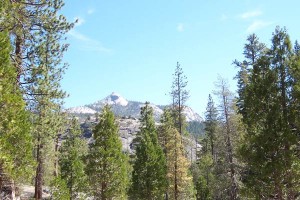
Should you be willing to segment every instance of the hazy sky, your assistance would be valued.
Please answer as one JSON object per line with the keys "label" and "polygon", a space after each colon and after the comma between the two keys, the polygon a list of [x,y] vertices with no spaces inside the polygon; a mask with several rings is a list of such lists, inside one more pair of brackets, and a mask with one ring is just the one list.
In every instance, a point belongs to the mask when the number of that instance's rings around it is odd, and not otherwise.
{"label": "hazy sky", "polygon": [[215,89],[214,84],[219,74],[228,80],[232,90],[236,91],[236,82],[233,78],[237,72],[232,63],[233,59],[243,60],[243,47],[248,35],[254,32],[258,35],[261,41],[270,44],[272,33],[277,25],[286,27],[293,43],[296,39],[300,40],[300,27],[299,16],[300,0],[287,0],[283,1],[275,0],[65,0],[65,6],[62,11],[69,21],[79,20],[74,29],[69,32],[67,36],[70,47],[64,58],[70,65],[62,82],[62,88],[69,93],[70,97],[65,100],[65,107],[70,107],[88,104],[104,98],[113,92],[117,92],[128,100],[147,101],[156,104],[168,104],[172,102],[169,94],[172,82],[172,77],[177,61],[180,63],[189,82],[187,88],[190,92],[190,98],[186,103],[203,116],[209,94]]}

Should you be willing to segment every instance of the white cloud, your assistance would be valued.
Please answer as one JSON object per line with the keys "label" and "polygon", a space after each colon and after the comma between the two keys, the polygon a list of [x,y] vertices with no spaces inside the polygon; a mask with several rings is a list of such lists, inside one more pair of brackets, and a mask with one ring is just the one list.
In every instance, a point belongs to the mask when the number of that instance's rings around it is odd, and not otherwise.
{"label": "white cloud", "polygon": [[92,8],[90,9],[86,12],[90,15],[94,13],[96,11]]}
{"label": "white cloud", "polygon": [[85,24],[85,20],[81,17],[75,17],[74,20],[78,22],[74,24],[76,25],[74,26],[81,26],[84,22]]}
{"label": "white cloud", "polygon": [[179,32],[183,32],[184,30],[184,24],[183,23],[179,23],[177,26],[177,31]]}
{"label": "white cloud", "polygon": [[73,30],[71,30],[67,33],[70,35],[74,38],[81,41],[89,41],[90,39],[84,35],[80,33],[77,31],[76,32],[73,28]]}
{"label": "white cloud", "polygon": [[250,33],[254,32],[255,31],[263,28],[272,24],[274,23],[270,22],[266,22],[261,20],[257,20],[255,21],[247,28],[247,32]]}
{"label": "white cloud", "polygon": [[252,10],[254,11],[249,11],[242,14],[239,16],[243,19],[246,19],[262,15],[263,14],[262,11],[258,10]]}
{"label": "white cloud", "polygon": [[79,40],[81,43],[81,50],[97,52],[101,52],[108,53],[112,52],[112,50],[103,46],[99,41],[92,39],[84,35],[73,29],[67,33],[70,35],[75,39]]}

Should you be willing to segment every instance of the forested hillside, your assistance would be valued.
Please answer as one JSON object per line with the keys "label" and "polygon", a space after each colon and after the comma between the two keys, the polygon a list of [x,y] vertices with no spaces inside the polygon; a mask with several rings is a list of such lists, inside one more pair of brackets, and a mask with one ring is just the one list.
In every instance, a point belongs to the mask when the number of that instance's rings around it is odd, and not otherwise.
{"label": "forested hillside", "polygon": [[255,33],[249,35],[245,41],[240,41],[245,47],[240,50],[244,57],[240,60],[233,58],[233,66],[236,70],[237,91],[232,91],[226,78],[219,76],[215,83],[215,89],[207,98],[206,110],[203,119],[188,106],[189,99],[192,95],[189,90],[190,81],[185,74],[184,68],[174,59],[174,73],[170,75],[169,90],[168,95],[170,104],[166,106],[157,106],[148,102],[129,101],[115,93],[100,101],[80,107],[65,109],[63,104],[68,92],[62,90],[61,81],[68,64],[63,62],[63,57],[69,46],[66,39],[67,35],[80,20],[68,21],[62,11],[64,0],[1,0],[0,7],[0,199],[50,199],[65,200],[69,199],[134,200],[240,200],[260,199],[269,200],[295,200],[300,198],[300,48],[298,41],[291,41],[287,29],[277,26],[270,35],[270,43],[263,43]]}

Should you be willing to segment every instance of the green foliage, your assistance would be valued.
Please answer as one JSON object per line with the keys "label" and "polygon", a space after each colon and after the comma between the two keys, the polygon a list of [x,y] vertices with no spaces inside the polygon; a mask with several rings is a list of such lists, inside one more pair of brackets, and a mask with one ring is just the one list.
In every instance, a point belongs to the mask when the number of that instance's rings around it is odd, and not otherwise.
{"label": "green foliage", "polygon": [[51,185],[51,198],[55,200],[70,200],[70,195],[68,187],[65,181],[59,176],[52,180]]}
{"label": "green foliage", "polygon": [[[224,149],[223,145],[219,145],[224,143],[224,140],[219,140],[223,137],[220,137],[220,128],[221,123],[218,119],[218,113],[211,95],[209,95],[205,116],[205,134],[200,142],[202,147],[196,165],[194,164],[192,169],[195,187],[197,194],[197,200],[214,199],[218,199],[220,191],[218,191],[219,189],[224,190],[224,188],[227,188],[227,183],[225,186],[223,181],[222,183],[221,177],[228,178],[225,176],[220,175],[224,173],[225,169],[225,165],[220,161],[225,158],[223,153]],[[217,171],[219,165],[223,170],[221,171]]]}
{"label": "green foliage", "polygon": [[182,67],[181,69],[180,65],[178,61],[175,69],[175,73],[173,74],[174,78],[172,85],[172,88],[170,94],[172,98],[173,113],[173,117],[175,125],[181,135],[185,132],[185,121],[183,113],[184,107],[185,109],[185,104],[187,100],[189,97],[189,92],[186,88],[188,82],[186,77],[183,72]]}
{"label": "green foliage", "polygon": [[232,63],[241,70],[238,73],[235,78],[238,82],[238,93],[239,97],[237,101],[237,105],[239,108],[239,112],[244,114],[245,116],[246,112],[244,108],[245,99],[244,101],[245,89],[246,85],[250,82],[249,77],[250,72],[252,72],[253,68],[254,65],[257,61],[263,54],[266,50],[266,48],[265,44],[261,43],[258,38],[256,34],[252,34],[247,37],[247,42],[244,46],[244,51],[243,53],[245,57],[245,59],[242,63],[236,60]]}
{"label": "green foliage", "polygon": [[84,170],[85,169],[85,165],[82,158],[86,155],[87,151],[87,143],[84,139],[80,138],[81,134],[80,127],[77,120],[74,117],[71,121],[66,137],[61,146],[59,163],[61,168],[61,177],[66,183],[72,200],[79,196],[78,195],[79,192],[84,192],[87,187],[87,177]]}
{"label": "green foliage", "polygon": [[196,189],[197,193],[196,198],[198,200],[208,200],[212,199],[211,196],[210,192],[210,188],[208,187],[207,182],[203,176],[199,176],[199,177],[196,184]]}
{"label": "green foliage", "polygon": [[247,132],[244,138],[240,151],[241,157],[246,164],[243,179],[247,189],[247,194],[252,193],[254,197],[263,199],[276,197],[281,198],[295,198],[295,191],[299,191],[300,184],[299,180],[300,162],[299,157],[295,151],[298,145],[299,139],[295,133],[299,132],[299,117],[298,119],[299,98],[297,90],[299,84],[297,71],[299,71],[300,67],[297,61],[297,51],[293,51],[289,37],[285,29],[280,29],[278,26],[273,34],[271,48],[267,50],[256,59],[253,65],[253,69],[249,73],[249,83],[246,84],[243,96],[240,96],[244,102],[242,113]]}
{"label": "green foliage", "polygon": [[32,147],[33,149],[32,136],[30,133],[31,126],[29,120],[29,115],[25,108],[25,102],[24,102],[20,91],[17,84],[17,75],[13,66],[10,62],[9,54],[11,49],[7,32],[0,32],[0,110],[1,114],[0,119],[0,168],[9,174],[10,178],[13,178],[18,181],[24,181],[24,177],[27,181],[33,171],[32,171],[34,164],[32,156]]}
{"label": "green foliage", "polygon": [[215,179],[216,179],[216,175],[214,169],[214,165],[215,165],[211,154],[209,153],[211,152],[205,152],[201,157],[198,162],[199,162],[198,166],[199,168],[200,174],[197,179],[195,184],[197,193],[197,200],[205,200],[212,199],[213,193],[215,193],[216,185],[217,183]]}
{"label": "green foliage", "polygon": [[[210,151],[213,158],[216,159],[215,145],[216,139],[216,133],[218,124],[218,120],[217,118],[218,114],[212,98],[210,94],[208,100],[208,101],[206,109],[205,120],[204,125],[205,123],[205,133],[206,133],[205,137],[209,146]],[[208,150],[208,147],[204,146],[205,149]]]}
{"label": "green foliage", "polygon": [[[26,99],[27,107],[31,114],[29,119],[32,123],[32,131],[36,148],[35,154],[38,164],[36,172],[36,185],[38,188],[36,198],[42,198],[42,184],[48,181],[43,175],[50,172],[44,167],[53,166],[55,156],[53,150],[53,140],[58,134],[63,132],[62,127],[61,106],[65,93],[61,91],[59,82],[66,65],[62,63],[62,58],[63,52],[67,49],[67,45],[63,44],[64,34],[74,26],[67,22],[65,16],[58,14],[63,5],[63,0],[38,1],[32,2],[3,0],[1,3],[1,10],[0,31],[9,30],[9,36],[12,46],[11,57],[13,61],[14,71],[16,77],[12,80],[15,86],[15,92],[21,87],[20,96]],[[22,149],[22,145],[18,145],[18,148]]]}
{"label": "green foliage", "polygon": [[200,137],[198,136],[204,135],[204,127],[205,127],[204,123],[197,121],[190,121],[192,122],[187,122],[187,126],[186,128],[187,132],[195,136],[196,137]]}
{"label": "green foliage", "polygon": [[190,164],[185,156],[184,147],[182,143],[182,137],[177,130],[174,125],[174,119],[172,115],[172,111],[168,109],[165,109],[161,119],[161,125],[159,129],[159,134],[160,142],[163,148],[166,157],[167,163],[167,175],[168,185],[167,192],[168,198],[173,199],[181,200],[182,199],[195,199],[194,191],[194,187],[191,174],[189,170]]}
{"label": "green foliage", "polygon": [[228,82],[224,79],[222,77],[218,77],[218,81],[216,83],[217,91],[216,89],[215,94],[219,96],[220,102],[220,124],[221,130],[220,134],[224,140],[223,141],[223,147],[221,147],[222,150],[220,151],[221,155],[222,165],[224,176],[228,176],[229,182],[230,183],[227,188],[228,194],[228,198],[233,200],[239,198],[239,191],[238,193],[239,187],[238,180],[239,174],[238,167],[239,163],[237,162],[236,155],[236,145],[238,140],[240,136],[240,132],[234,128],[237,125],[231,119],[235,116],[234,103],[235,103],[233,97],[232,93],[229,89]]}
{"label": "green foliage", "polygon": [[118,135],[118,127],[115,122],[114,116],[112,112],[108,106],[105,106],[102,113],[99,117],[99,122],[96,126],[93,132],[93,136],[94,142],[91,144],[89,152],[87,156],[87,163],[86,170],[88,177],[91,190],[90,190],[96,198],[103,199],[126,199],[126,195],[128,183],[128,176],[127,165],[128,159],[126,155],[122,151],[122,144]]}
{"label": "green foliage", "polygon": [[155,124],[153,117],[153,111],[148,102],[147,101],[145,106],[141,108],[141,126],[137,141],[138,143],[136,149],[136,156],[133,167],[132,178],[132,184],[130,190],[130,199],[163,199],[164,194],[166,190],[167,185],[166,174],[166,162],[165,157],[161,148],[158,142],[156,129]]}

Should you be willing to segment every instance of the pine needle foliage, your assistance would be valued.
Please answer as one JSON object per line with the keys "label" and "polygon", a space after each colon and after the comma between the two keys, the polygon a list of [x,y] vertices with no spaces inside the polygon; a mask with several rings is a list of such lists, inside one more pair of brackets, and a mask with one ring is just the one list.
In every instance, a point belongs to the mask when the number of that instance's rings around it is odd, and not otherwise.
{"label": "pine needle foliage", "polygon": [[184,147],[182,143],[182,137],[174,125],[174,119],[173,121],[172,111],[169,109],[165,109],[161,119],[161,126],[159,130],[160,141],[163,147],[167,162],[167,174],[168,186],[167,193],[168,199],[182,200],[187,199],[195,199],[194,192],[194,187],[192,178],[191,174],[189,170],[190,164],[185,156]]}
{"label": "pine needle foliage", "polygon": [[245,195],[252,196],[259,199],[296,199],[300,186],[300,163],[298,150],[299,146],[299,73],[300,66],[299,63],[299,55],[297,52],[297,45],[293,50],[289,36],[285,28],[277,27],[273,34],[271,47],[263,52],[254,60],[253,67],[248,73],[249,81],[243,85],[244,91],[239,97],[240,101],[244,102],[240,110],[243,116],[243,122],[245,123],[247,132],[240,150],[241,156],[246,165],[243,180],[246,186]]}
{"label": "pine needle foliage", "polygon": [[2,189],[4,178],[12,179],[17,183],[21,181],[28,180],[32,174],[34,165],[32,154],[33,142],[32,136],[30,132],[31,126],[29,119],[29,114],[25,109],[25,102],[23,101],[22,94],[19,89],[17,83],[17,74],[12,64],[11,63],[9,54],[11,50],[10,41],[7,32],[0,32],[0,114],[1,112],[0,119],[0,190]]}
{"label": "pine needle foliage", "polygon": [[105,200],[108,199],[115,199],[122,200],[127,198],[128,178],[128,159],[126,155],[122,152],[122,144],[118,134],[118,125],[116,124],[114,115],[110,109],[109,106],[105,106],[102,111],[99,117],[99,122],[96,126],[93,131],[93,142],[90,147],[89,152],[87,156],[87,161],[86,172],[88,176],[89,184],[93,195],[95,199]]}
{"label": "pine needle foliage", "polygon": [[61,146],[59,158],[59,163],[61,170],[61,178],[66,181],[67,188],[68,188],[71,199],[76,199],[79,195],[80,192],[84,192],[87,188],[87,178],[84,170],[85,170],[84,156],[86,156],[87,150],[87,142],[81,136],[81,130],[77,119],[73,118],[70,123],[67,133],[63,142]]}
{"label": "pine needle foliage", "polygon": [[148,102],[146,102],[145,106],[141,108],[141,126],[140,131],[138,134],[138,142],[136,149],[136,157],[133,166],[132,178],[132,182],[130,190],[130,199],[145,199],[150,200],[163,199],[166,189],[167,185],[166,172],[166,162],[164,154],[161,147],[158,142],[157,133],[153,116],[153,110],[150,106]]}

